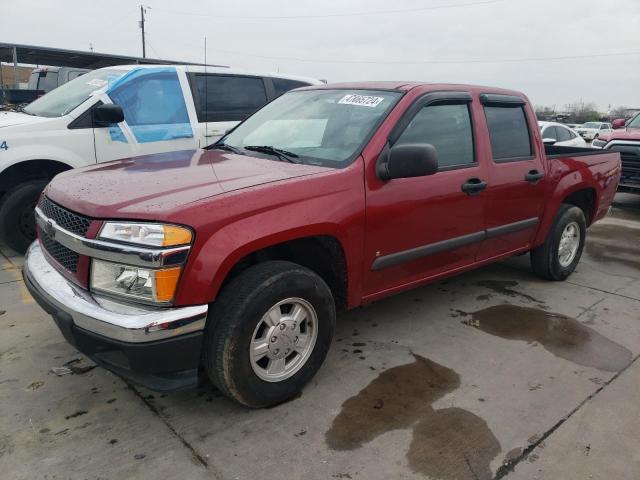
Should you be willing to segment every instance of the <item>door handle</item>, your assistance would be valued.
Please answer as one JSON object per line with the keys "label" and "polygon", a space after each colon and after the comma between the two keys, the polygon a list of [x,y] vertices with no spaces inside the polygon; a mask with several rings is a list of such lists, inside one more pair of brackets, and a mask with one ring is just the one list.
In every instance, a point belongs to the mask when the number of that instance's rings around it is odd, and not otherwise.
{"label": "door handle", "polygon": [[482,191],[487,188],[487,183],[479,178],[474,177],[469,179],[461,186],[461,190],[465,193],[471,196],[479,194]]}
{"label": "door handle", "polygon": [[530,170],[525,176],[525,180],[530,183],[536,183],[544,177],[544,173],[540,172],[537,170]]}

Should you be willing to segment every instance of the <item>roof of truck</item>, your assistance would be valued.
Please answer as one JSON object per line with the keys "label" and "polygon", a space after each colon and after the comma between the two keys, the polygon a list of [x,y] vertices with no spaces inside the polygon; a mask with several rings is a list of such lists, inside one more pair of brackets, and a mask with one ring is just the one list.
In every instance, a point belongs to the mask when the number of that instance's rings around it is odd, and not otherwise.
{"label": "roof of truck", "polygon": [[321,88],[326,89],[382,90],[408,91],[418,87],[430,86],[435,90],[443,89],[444,90],[455,88],[459,88],[480,93],[495,93],[525,97],[523,93],[518,91],[495,87],[465,84],[447,83],[441,83],[406,81],[370,81],[368,82],[359,82],[329,83],[321,86],[307,87],[313,89]]}

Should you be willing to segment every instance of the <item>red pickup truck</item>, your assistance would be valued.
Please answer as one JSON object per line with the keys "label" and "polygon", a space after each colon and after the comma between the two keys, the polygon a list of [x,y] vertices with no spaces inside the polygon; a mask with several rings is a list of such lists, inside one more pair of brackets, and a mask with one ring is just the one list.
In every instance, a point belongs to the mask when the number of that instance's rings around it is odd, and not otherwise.
{"label": "red pickup truck", "polygon": [[28,251],[23,270],[26,285],[43,308],[52,315],[67,340],[99,364],[133,381],[161,391],[192,386],[205,373],[224,394],[252,408],[276,404],[298,393],[320,367],[331,344],[337,311],[350,309],[387,296],[514,255],[530,252],[533,272],[548,280],[563,280],[571,274],[581,256],[587,227],[607,214],[620,178],[620,153],[543,145],[532,106],[521,93],[493,88],[459,85],[378,82],[316,86],[290,92],[264,107],[208,149],[151,155],[65,172],[48,184],[36,208],[38,239]]}

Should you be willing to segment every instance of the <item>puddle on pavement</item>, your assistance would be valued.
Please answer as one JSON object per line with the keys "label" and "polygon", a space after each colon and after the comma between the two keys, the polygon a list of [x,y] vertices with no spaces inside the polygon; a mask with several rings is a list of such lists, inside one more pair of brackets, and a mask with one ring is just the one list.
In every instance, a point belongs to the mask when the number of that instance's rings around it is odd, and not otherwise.
{"label": "puddle on pavement", "polygon": [[586,251],[589,257],[597,261],[608,263],[622,264],[640,270],[640,229],[627,227],[623,225],[611,224],[596,224],[588,230],[586,244]]}
{"label": "puddle on pavement", "polygon": [[446,479],[491,479],[490,463],[501,451],[500,444],[483,419],[468,411],[458,408],[434,409],[431,404],[460,386],[460,378],[456,372],[423,357],[414,354],[415,362],[386,370],[356,395],[346,400],[326,436],[327,445],[336,450],[353,450],[392,430],[413,428],[413,436],[407,455],[408,462],[413,471],[435,478]]}
{"label": "puddle on pavement", "polygon": [[554,355],[582,366],[608,371],[616,372],[627,366],[633,357],[631,351],[572,318],[538,309],[504,304],[494,306],[472,313],[472,320],[467,323],[484,332],[507,339],[537,342]]}

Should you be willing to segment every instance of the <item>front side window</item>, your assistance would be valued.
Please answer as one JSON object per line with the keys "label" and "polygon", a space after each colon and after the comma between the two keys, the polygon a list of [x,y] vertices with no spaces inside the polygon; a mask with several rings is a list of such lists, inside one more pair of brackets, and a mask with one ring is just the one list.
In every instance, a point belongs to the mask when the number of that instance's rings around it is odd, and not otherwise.
{"label": "front side window", "polygon": [[517,106],[485,106],[485,112],[493,155],[494,160],[501,160],[514,159],[532,156],[532,151],[528,127],[523,107],[519,105]]}
{"label": "front side window", "polygon": [[191,88],[195,85],[199,102],[197,113],[199,122],[210,122],[241,121],[247,118],[267,103],[267,97],[263,79],[259,77],[247,77],[227,75],[203,74],[196,74]]}
{"label": "front side window", "polygon": [[562,142],[571,140],[571,135],[569,130],[563,127],[556,127],[556,129],[558,133],[558,141]]}
{"label": "front side window", "polygon": [[220,142],[240,150],[246,149],[246,153],[251,153],[251,147],[260,146],[268,146],[287,151],[297,156],[293,160],[297,162],[335,167],[346,165],[360,152],[376,128],[401,96],[400,92],[364,90],[340,90],[318,89],[289,92],[270,103],[239,126]]}
{"label": "front side window", "polygon": [[545,127],[542,132],[542,135],[543,139],[552,139],[556,141],[558,141],[558,135],[556,129],[556,127],[552,125]]}
{"label": "front side window", "polygon": [[181,86],[175,69],[155,72],[151,69],[140,69],[129,76],[107,93],[114,103],[122,107],[126,123],[131,129],[138,142],[168,141],[180,138],[192,138],[193,134]]}
{"label": "front side window", "polygon": [[437,105],[427,106],[418,112],[401,135],[395,144],[420,143],[425,143],[433,145],[437,152],[439,167],[445,167],[474,164],[474,152],[472,126],[468,104],[458,104],[456,105]]}

